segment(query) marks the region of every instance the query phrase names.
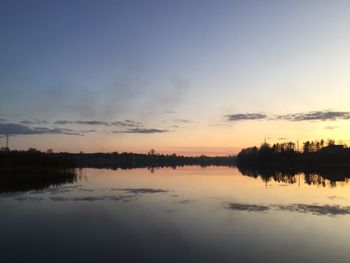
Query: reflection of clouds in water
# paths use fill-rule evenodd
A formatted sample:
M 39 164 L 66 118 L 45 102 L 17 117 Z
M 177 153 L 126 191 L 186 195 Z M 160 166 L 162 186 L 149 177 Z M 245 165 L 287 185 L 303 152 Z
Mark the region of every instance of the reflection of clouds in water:
M 254 212 L 264 212 L 270 209 L 270 207 L 269 206 L 252 204 L 236 203 L 228 203 L 225 207 L 225 208 L 233 210 L 243 211 Z
M 161 189 L 143 188 L 113 188 L 110 190 L 115 191 L 122 191 L 127 192 L 133 194 L 146 194 L 161 193 L 170 192 L 167 190 Z
M 94 192 L 94 189 L 82 188 L 80 188 L 79 191 L 88 192 Z
M 55 201 L 86 201 L 90 202 L 107 200 L 112 201 L 116 201 L 127 202 L 137 200 L 141 198 L 141 195 L 145 194 L 164 193 L 169 191 L 167 190 L 160 189 L 144 188 L 112 188 L 109 190 L 114 191 L 120 191 L 129 193 L 126 195 L 110 195 L 96 196 L 74 197 L 67 198 L 63 197 L 55 198 L 54 197 L 50 198 L 50 200 Z M 91 189 L 78 189 L 84 191 L 89 192 L 94 191 Z
M 49 193 L 53 195 L 57 194 L 61 194 L 68 193 L 74 191 L 71 189 L 63 189 L 65 188 L 61 189 L 57 188 L 58 189 L 51 189 L 45 192 L 48 193 Z
M 69 201 L 69 198 L 63 197 L 50 197 L 50 200 L 55 201 Z
M 81 185 L 75 185 L 71 186 L 57 187 L 52 187 L 42 190 L 33 190 L 26 192 L 15 192 L 1 193 L 0 196 L 0 201 L 2 197 L 3 198 L 13 198 L 18 201 L 40 201 L 45 199 L 42 197 L 36 197 L 38 196 L 42 196 L 43 194 L 47 194 L 56 195 L 69 193 L 74 191 L 75 192 L 91 192 L 95 191 L 93 189 L 81 188 L 80 189 Z
M 16 197 L 15 200 L 18 201 L 42 201 L 46 199 L 42 197 L 34 197 L 28 196 L 25 196 L 21 197 Z
M 350 214 L 350 208 L 349 206 L 345 207 L 342 207 L 338 205 L 328 205 L 308 204 L 294 204 L 290 205 L 280 205 L 276 207 L 280 210 L 293 212 L 306 213 L 316 215 L 327 215 L 331 216 L 342 215 L 346 215 Z
M 12 198 L 25 195 L 25 192 L 4 192 L 6 193 L 1 193 L 0 196 L 0 201 L 1 199 Z
M 195 202 L 195 200 L 187 199 L 183 199 L 185 200 L 180 200 L 179 203 L 182 204 L 186 204 L 190 203 Z
M 231 202 L 225 204 L 224 207 L 231 210 L 251 212 L 264 212 L 268 211 L 272 209 L 276 209 L 280 211 L 303 213 L 315 215 L 325 215 L 329 216 L 346 215 L 350 215 L 350 206 L 346 206 L 342 207 L 338 205 L 332 205 L 324 204 L 326 205 L 314 204 L 300 204 L 278 205 L 270 205 L 272 204 L 262 205 L 256 204 L 236 203 Z
M 34 195 L 39 195 L 47 193 L 54 194 L 68 193 L 69 192 L 76 191 L 79 187 L 80 189 L 78 190 L 82 190 L 81 185 L 66 185 L 68 186 L 58 187 L 50 187 L 43 190 L 37 191 L 34 190 L 32 191 L 27 192 L 27 194 Z
M 114 201 L 128 202 L 131 201 L 139 199 L 135 196 L 125 195 L 118 195 L 120 196 L 114 195 L 105 195 L 103 196 L 96 196 L 76 197 L 51 197 L 50 200 L 53 201 L 60 201 L 58 202 L 71 201 L 75 202 L 78 201 L 84 201 L 91 202 L 107 200 Z
M 165 193 L 169 191 L 163 189 L 141 188 L 125 188 L 121 189 L 115 188 L 109 189 L 112 191 L 119 191 L 125 194 L 113 194 L 80 196 L 76 197 L 66 196 L 56 196 L 61 194 L 65 195 L 70 192 L 81 193 L 86 192 L 90 193 L 95 191 L 94 189 L 86 188 L 79 188 L 82 186 L 68 186 L 70 187 L 53 188 L 49 188 L 44 191 L 33 191 L 26 193 L 29 195 L 17 195 L 13 194 L 7 195 L 1 195 L 4 197 L 14 198 L 14 200 L 19 201 L 41 201 L 48 200 L 56 202 L 64 202 L 68 201 L 75 202 L 83 202 L 110 201 L 114 201 L 127 202 L 134 201 L 139 199 L 145 194 Z M 55 196 L 50 196 L 46 198 L 43 196 L 36 196 L 40 194 L 49 194 Z

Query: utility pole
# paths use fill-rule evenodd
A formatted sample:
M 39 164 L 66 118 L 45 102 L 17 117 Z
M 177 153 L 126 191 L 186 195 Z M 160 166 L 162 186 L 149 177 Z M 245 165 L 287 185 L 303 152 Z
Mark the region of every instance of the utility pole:
M 9 146 L 9 134 L 6 134 L 6 147 L 8 150 Z

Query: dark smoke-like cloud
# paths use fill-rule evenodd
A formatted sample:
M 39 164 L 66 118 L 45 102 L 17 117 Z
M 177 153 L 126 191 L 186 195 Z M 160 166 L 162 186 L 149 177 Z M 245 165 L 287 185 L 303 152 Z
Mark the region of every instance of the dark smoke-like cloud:
M 266 119 L 267 117 L 267 115 L 263 113 L 241 113 L 237 114 L 230 114 L 225 116 L 228 122 L 229 121 L 234 121 L 251 120 L 257 120 Z
M 317 121 L 338 120 L 346 120 L 350 119 L 350 112 L 336 111 L 312 111 L 310 112 L 302 113 L 298 113 L 282 115 L 277 116 L 277 119 L 292 121 Z
M 80 125 L 99 126 L 107 126 L 126 127 L 138 127 L 142 126 L 142 123 L 130 120 L 116 121 L 110 122 L 95 120 L 77 120 L 73 121 L 69 120 L 58 120 L 54 122 L 54 124 L 59 125 Z
M 130 129 L 118 131 L 114 131 L 113 133 L 122 133 L 145 134 L 165 133 L 170 132 L 171 131 L 163 129 L 147 128 L 132 128 Z
M 297 122 L 304 121 L 325 121 L 346 120 L 350 120 L 350 112 L 344 111 L 331 111 L 325 110 L 323 111 L 315 111 L 296 113 L 277 115 L 273 115 L 269 116 L 263 113 L 242 113 L 225 115 L 226 120 L 232 122 L 236 121 L 249 120 L 261 120 L 265 119 L 270 120 L 281 120 Z
M 39 125 L 48 124 L 48 122 L 43 120 L 23 120 L 19 123 L 27 125 Z
M 186 119 L 175 119 L 174 121 L 177 123 L 181 123 L 186 124 L 194 123 L 194 121 Z
M 111 125 L 107 122 L 103 121 L 90 120 L 84 121 L 74 121 L 62 120 L 58 120 L 54 122 L 54 124 L 59 125 L 68 125 L 72 124 L 83 125 L 102 126 L 109 126 Z
M 0 123 L 0 134 L 21 135 L 30 135 L 51 134 L 55 134 L 76 135 L 81 135 L 75 131 L 70 129 L 60 128 L 35 127 L 30 127 L 22 124 L 14 123 Z
M 142 123 L 135 121 L 129 120 L 126 120 L 122 121 L 115 121 L 110 124 L 114 126 L 125 127 L 141 127 L 143 126 Z

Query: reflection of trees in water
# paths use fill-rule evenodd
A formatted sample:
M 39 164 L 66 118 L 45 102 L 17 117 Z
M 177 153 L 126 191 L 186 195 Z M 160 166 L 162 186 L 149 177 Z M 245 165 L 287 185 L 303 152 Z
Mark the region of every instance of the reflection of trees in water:
M 74 169 L 53 169 L 49 170 L 41 170 L 19 171 L 20 170 L 12 171 L 0 171 L 0 193 L 3 192 L 29 191 L 32 190 L 42 190 L 48 187 L 55 186 L 59 186 L 65 184 L 69 184 L 73 183 L 77 181 L 77 175 Z
M 273 180 L 277 182 L 284 183 L 293 184 L 297 182 L 297 179 L 295 175 L 288 174 L 288 173 L 286 174 L 282 172 L 275 172 L 273 176 L 272 175 Z
M 238 167 L 240 172 L 244 175 L 248 175 L 247 176 L 256 178 L 261 177 L 262 181 L 268 182 L 272 180 L 278 182 L 283 183 L 287 183 L 292 184 L 297 182 L 297 179 L 294 172 L 288 171 L 280 171 L 267 167 L 263 167 L 259 168 L 255 167 Z
M 344 166 L 333 166 L 335 167 L 329 166 L 325 166 L 327 167 L 323 167 L 316 169 L 314 172 L 312 169 L 308 169 L 304 171 L 305 177 L 305 183 L 310 184 L 326 186 L 327 182 L 328 182 L 330 187 L 336 187 L 337 182 L 341 182 L 348 183 L 350 176 L 350 167 Z
M 256 178 L 260 177 L 265 182 L 273 181 L 281 183 L 293 184 L 298 182 L 299 178 L 297 177 L 301 174 L 304 174 L 304 182 L 309 185 L 316 185 L 326 187 L 328 183 L 329 187 L 336 187 L 337 182 L 341 182 L 348 183 L 350 176 L 350 167 L 342 166 L 344 167 L 328 166 L 324 167 L 304 168 L 289 168 L 277 167 L 279 168 L 271 167 L 265 167 L 239 166 L 238 168 L 240 172 L 244 175 L 251 177 Z
M 326 178 L 323 177 L 318 174 L 314 173 L 307 173 L 306 175 L 305 173 L 304 179 L 305 183 L 309 185 L 322 185 L 324 187 L 326 186 L 327 182 Z M 336 182 L 332 182 L 331 181 L 330 186 L 334 187 L 336 186 Z

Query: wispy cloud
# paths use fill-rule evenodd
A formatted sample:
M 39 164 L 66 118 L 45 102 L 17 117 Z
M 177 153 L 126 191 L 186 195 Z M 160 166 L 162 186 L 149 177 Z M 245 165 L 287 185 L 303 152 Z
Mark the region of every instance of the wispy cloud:
M 22 124 L 12 123 L 0 123 L 0 134 L 22 135 L 26 135 L 45 134 L 56 134 L 77 135 L 82 135 L 77 132 L 73 130 L 69 129 L 59 128 L 36 127 L 30 127 Z
M 293 121 L 321 121 L 334 120 L 338 120 L 340 119 L 345 120 L 350 119 L 350 112 L 338 111 L 328 111 L 324 110 L 326 111 L 314 111 L 302 113 L 297 113 L 282 115 L 278 115 L 277 118 L 278 119 Z
M 325 110 L 321 111 L 315 111 L 295 113 L 286 114 L 278 115 L 269 115 L 262 113 L 245 113 L 229 114 L 224 116 L 226 120 L 232 122 L 236 121 L 249 120 L 264 120 L 262 119 L 271 120 L 281 120 L 297 122 L 304 121 L 325 121 L 346 120 L 350 120 L 350 112 L 346 111 L 336 111 Z
M 46 124 L 49 122 L 42 120 L 23 120 L 19 123 L 29 125 L 41 125 Z
M 142 123 L 135 121 L 129 120 L 126 120 L 122 121 L 115 121 L 110 124 L 114 126 L 127 127 L 139 127 L 143 126 Z
M 138 127 L 142 126 L 142 123 L 135 121 L 130 120 L 116 121 L 111 122 L 96 120 L 77 120 L 73 121 L 69 120 L 58 120 L 54 122 L 54 124 L 59 125 L 80 125 L 99 126 L 107 126 L 126 127 Z
M 97 132 L 97 130 L 91 129 L 87 130 L 82 130 L 79 132 L 86 133 L 92 133 Z
M 186 124 L 194 123 L 194 121 L 186 119 L 175 119 L 174 122 Z
M 54 124 L 59 125 L 64 125 L 75 124 L 75 122 L 73 121 L 61 120 L 57 120 L 59 121 L 55 121 Z
M 82 121 L 83 120 L 77 121 L 59 120 L 58 120 L 54 122 L 54 124 L 59 125 L 68 125 L 72 124 L 83 125 L 102 126 L 110 126 L 110 123 L 103 121 L 90 120 Z
M 81 135 L 85 133 L 92 133 L 98 131 L 95 129 L 82 129 L 76 130 L 65 128 L 53 127 L 55 128 L 39 127 L 33 127 L 30 125 L 37 124 L 45 124 L 48 122 L 38 121 L 23 121 L 20 123 L 2 123 L 0 119 L 0 134 L 26 135 L 33 134 L 62 134 L 77 135 Z M 93 120 L 58 120 L 52 123 L 55 125 L 72 125 L 91 126 L 98 127 L 100 126 L 117 127 L 121 129 L 111 133 L 119 133 L 148 134 L 163 133 L 170 132 L 170 130 L 153 128 L 145 128 L 141 122 L 125 119 L 127 120 L 109 122 L 105 121 Z
M 267 117 L 267 115 L 263 113 L 239 113 L 237 114 L 230 114 L 225 116 L 227 121 L 234 121 L 251 120 L 257 120 L 266 119 Z
M 113 131 L 113 133 L 126 133 L 143 134 L 149 134 L 162 133 L 166 133 L 171 131 L 164 129 L 146 128 L 130 128 L 130 129 L 118 131 Z

